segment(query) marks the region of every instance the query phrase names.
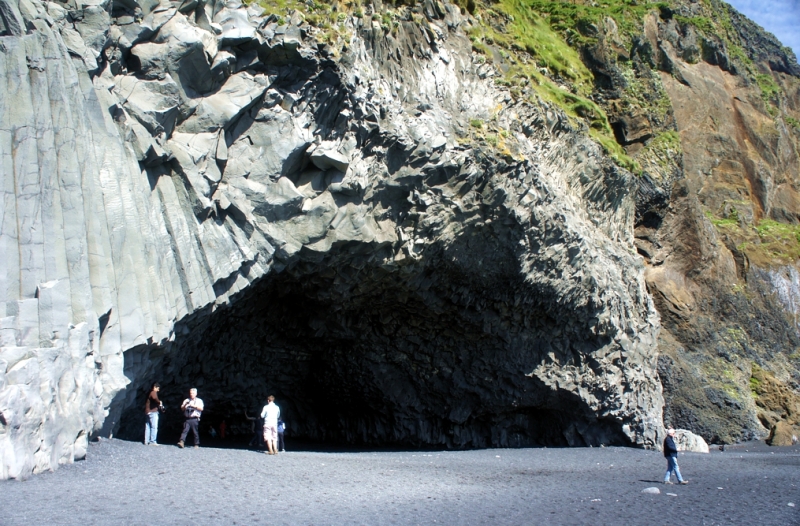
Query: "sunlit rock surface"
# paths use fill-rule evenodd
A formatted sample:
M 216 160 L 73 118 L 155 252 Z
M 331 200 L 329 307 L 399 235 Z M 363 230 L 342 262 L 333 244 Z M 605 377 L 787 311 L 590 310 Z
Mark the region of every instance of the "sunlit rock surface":
M 658 318 L 644 284 L 644 267 L 632 244 L 633 205 L 631 175 L 613 165 L 591 141 L 554 108 L 517 103 L 491 81 L 493 70 L 472 57 L 457 8 L 425 3 L 426 24 L 403 24 L 390 35 L 368 20 L 351 20 L 352 40 L 340 57 L 316 46 L 301 16 L 281 24 L 235 2 L 62 4 L 3 0 L 4 36 L 0 37 L 0 152 L 2 160 L 2 353 L 0 357 L 0 454 L 3 477 L 22 477 L 83 456 L 91 432 L 113 433 L 126 410 L 135 415 L 138 389 L 158 378 L 175 397 L 194 384 L 217 406 L 240 412 L 272 389 L 287 399 L 301 436 L 354 442 L 462 446 L 549 444 L 657 444 L 661 429 L 661 387 L 655 372 Z M 495 122 L 506 131 L 504 149 L 480 147 L 458 140 L 477 121 Z

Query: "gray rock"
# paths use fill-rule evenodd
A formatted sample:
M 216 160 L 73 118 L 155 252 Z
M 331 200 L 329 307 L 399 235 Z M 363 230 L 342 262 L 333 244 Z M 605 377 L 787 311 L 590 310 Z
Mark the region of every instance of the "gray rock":
M 115 24 L 112 28 L 112 33 L 115 29 L 119 34 L 116 40 L 119 46 L 126 50 L 130 49 L 137 44 L 150 38 L 158 32 L 176 14 L 176 10 L 168 7 L 159 7 L 148 13 L 139 23 L 121 24 L 123 25 Z
M 158 48 L 151 48 L 149 55 L 153 63 L 161 62 L 177 83 L 181 86 L 187 97 L 192 97 L 212 91 L 213 85 L 210 64 L 216 56 L 218 50 L 216 37 L 212 34 L 191 24 L 183 14 L 177 12 L 160 29 L 152 40 L 153 44 L 164 44 Z M 161 53 L 155 54 L 152 49 L 158 49 Z
M 182 172 L 195 192 L 196 198 L 202 202 L 205 207 L 210 205 L 209 199 L 214 192 L 212 186 L 221 180 L 222 174 L 216 161 L 215 152 L 219 134 L 211 132 L 190 134 L 184 133 L 174 133 L 168 144 Z
M 368 29 L 354 32 L 345 57 L 324 56 L 297 15 L 286 28 L 273 24 L 257 33 L 240 3 L 127 3 L 108 4 L 86 3 L 72 27 L 47 23 L 45 4 L 30 0 L 23 13 L 0 0 L 7 31 L 0 63 L 0 171 L 5 188 L 0 253 L 5 268 L 0 280 L 0 414 L 0 478 L 23 478 L 84 456 L 89 435 L 141 434 L 139 396 L 144 385 L 159 377 L 171 398 L 191 382 L 203 388 L 210 402 L 225 399 L 242 408 L 267 378 L 286 392 L 306 417 L 292 431 L 309 438 L 448 447 L 632 444 L 655 447 L 663 431 L 661 388 L 655 373 L 658 318 L 644 283 L 644 265 L 632 246 L 633 176 L 614 165 L 590 139 L 553 108 L 512 101 L 491 79 L 494 69 L 475 60 L 458 11 L 427 3 L 430 31 L 405 23 L 391 39 Z M 502 156 L 484 145 L 458 143 L 466 121 L 492 115 L 516 153 Z M 362 415 L 331 414 L 314 406 L 315 394 L 334 387 L 363 403 Z M 116 59 L 97 71 L 99 52 Z
M 131 76 L 121 76 L 115 77 L 114 93 L 123 104 L 124 108 L 142 124 L 154 136 L 163 135 L 170 136 L 178 118 L 182 102 L 179 88 L 167 74 L 164 80 L 150 81 L 143 81 Z
M 253 76 L 244 72 L 230 77 L 220 89 L 210 96 L 203 98 L 198 102 L 193 115 L 179 126 L 180 131 L 187 133 L 199 133 L 215 131 L 220 128 L 232 126 L 242 114 L 264 94 L 268 87 L 269 81 L 264 75 Z
M 200 5 L 200 1 L 196 0 L 181 0 L 178 2 L 173 2 L 174 5 L 177 5 L 178 11 L 185 14 L 189 14 L 193 12 Z
M 64 27 L 61 31 L 61 35 L 66 46 L 69 52 L 83 60 L 88 71 L 95 71 L 98 67 L 97 58 L 98 54 L 95 50 L 86 46 L 82 37 L 77 31 L 68 27 Z
M 660 494 L 660 492 L 659 488 L 655 487 L 649 487 L 642 490 L 642 493 L 649 494 Z
M 108 0 L 99 5 L 85 4 L 81 12 L 81 22 L 75 26 L 83 39 L 86 46 L 91 48 L 98 54 L 105 48 L 108 42 L 109 30 L 111 22 L 111 18 L 106 7 L 109 2 Z
M 222 50 L 216 56 L 211 66 L 211 71 L 216 83 L 222 84 L 234 71 L 240 69 L 236 67 L 237 61 L 237 57 L 228 51 Z
M 13 36 L 22 36 L 25 32 L 25 23 L 19 10 L 18 3 L 13 0 L 0 0 L 0 18 L 4 25 L 5 32 Z
M 311 152 L 309 157 L 310 161 L 318 168 L 323 171 L 333 168 L 343 173 L 347 172 L 349 165 L 348 159 L 342 154 L 336 151 L 320 147 Z
M 114 0 L 114 10 L 125 10 L 132 13 L 135 12 L 139 12 L 146 17 L 161 4 L 159 0 Z
M 222 31 L 219 37 L 220 47 L 238 45 L 256 38 L 256 30 L 250 22 L 248 14 L 245 9 L 233 9 L 223 8 L 214 18 L 214 22 L 220 25 Z

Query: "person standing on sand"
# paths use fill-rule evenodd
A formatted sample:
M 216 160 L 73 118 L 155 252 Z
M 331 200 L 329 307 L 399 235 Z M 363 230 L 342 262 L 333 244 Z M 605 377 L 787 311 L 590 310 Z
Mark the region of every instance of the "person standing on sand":
M 278 454 L 277 441 L 277 432 L 278 421 L 280 417 L 280 409 L 274 402 L 275 397 L 269 394 L 268 402 L 263 408 L 260 416 L 264 421 L 263 432 L 264 440 L 267 444 L 268 450 L 267 454 L 272 455 Z
M 199 448 L 199 423 L 202 412 L 204 409 L 204 404 L 202 400 L 197 397 L 197 388 L 191 388 L 189 392 L 189 397 L 183 401 L 180 409 L 184 411 L 185 421 L 183 431 L 177 447 L 183 448 L 188 434 L 190 430 L 194 433 L 194 447 Z
M 163 405 L 157 396 L 160 389 L 160 383 L 154 383 L 148 396 L 146 403 L 145 409 L 147 420 L 145 430 L 145 445 L 149 445 L 158 446 L 157 438 L 159 415 L 159 411 L 163 410 Z
M 250 417 L 245 409 L 244 415 L 246 419 L 251 422 L 251 431 L 253 434 L 253 436 L 248 444 L 248 447 L 263 447 L 263 426 L 260 422 L 256 422 L 260 419 L 254 416 Z
M 286 426 L 284 421 L 279 418 L 277 426 L 277 434 L 278 438 L 277 443 L 278 451 L 285 452 L 284 435 Z
M 664 442 L 664 455 L 668 462 L 667 469 L 664 480 L 664 484 L 673 484 L 670 480 L 671 474 L 673 470 L 679 483 L 684 485 L 688 484 L 688 481 L 684 480 L 681 475 L 677 461 L 678 451 L 674 440 L 675 430 L 671 428 L 667 432 L 667 436 Z

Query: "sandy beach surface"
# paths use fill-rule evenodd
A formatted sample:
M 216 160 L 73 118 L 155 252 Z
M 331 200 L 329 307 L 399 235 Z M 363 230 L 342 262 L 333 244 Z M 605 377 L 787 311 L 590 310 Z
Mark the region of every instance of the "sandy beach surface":
M 172 445 L 151 446 L 118 440 L 104 440 L 90 445 L 88 459 L 26 480 L 0 482 L 0 525 L 60 524 L 175 525 L 202 524 L 330 525 L 349 524 L 548 524 L 702 525 L 733 524 L 768 526 L 800 525 L 800 448 L 771 448 L 759 443 L 730 446 L 723 452 L 714 449 L 710 454 L 682 453 L 678 462 L 690 485 L 661 485 L 666 463 L 660 452 L 621 448 L 347 452 L 343 451 L 291 451 L 274 456 L 246 449 L 210 447 L 180 449 Z M 660 494 L 645 494 L 642 489 L 658 487 Z

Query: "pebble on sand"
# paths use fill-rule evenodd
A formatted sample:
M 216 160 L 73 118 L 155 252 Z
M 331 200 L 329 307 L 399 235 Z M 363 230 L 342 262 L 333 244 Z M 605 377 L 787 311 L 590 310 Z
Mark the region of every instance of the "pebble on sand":
M 649 487 L 642 490 L 642 493 L 651 494 L 660 494 L 660 490 L 658 488 L 654 487 Z

